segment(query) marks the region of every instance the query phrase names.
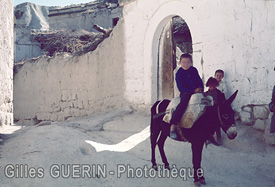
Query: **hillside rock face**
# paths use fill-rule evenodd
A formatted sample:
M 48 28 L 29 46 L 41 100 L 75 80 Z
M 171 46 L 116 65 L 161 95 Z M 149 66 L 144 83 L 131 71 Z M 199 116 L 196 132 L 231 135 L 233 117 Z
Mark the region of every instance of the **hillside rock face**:
M 15 21 L 14 34 L 15 32 L 15 61 L 19 61 L 24 60 L 42 55 L 43 53 L 40 48 L 40 44 L 36 41 L 31 40 L 31 34 L 33 30 L 40 30 L 45 31 L 49 30 L 49 24 L 48 19 L 49 9 L 54 7 L 41 6 L 31 3 L 23 3 L 21 4 L 16 6 L 14 11 Z
M 34 29 L 45 30 L 49 30 L 48 16 L 50 7 L 46 6 L 42 6 L 26 2 L 28 3 L 23 3 L 16 6 L 14 12 L 16 20 L 15 21 L 16 28 L 23 28 Z

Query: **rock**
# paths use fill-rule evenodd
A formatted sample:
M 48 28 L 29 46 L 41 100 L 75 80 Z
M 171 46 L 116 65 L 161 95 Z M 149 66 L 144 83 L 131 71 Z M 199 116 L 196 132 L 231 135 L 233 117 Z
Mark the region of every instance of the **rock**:
M 49 118 L 50 114 L 45 112 L 44 112 L 42 113 L 37 113 L 36 115 L 38 120 L 40 120 L 44 121 L 49 119 L 50 117 Z
M 36 125 L 41 126 L 51 125 L 52 123 L 52 121 L 44 121 L 40 122 L 39 124 Z
M 254 128 L 258 130 L 264 131 L 265 129 L 266 124 L 265 120 L 257 119 L 254 125 L 253 124 L 253 128 Z
M 251 113 L 252 112 L 252 108 L 249 106 L 245 106 L 242 108 L 242 112 L 243 111 Z
M 253 109 L 254 118 L 257 119 L 267 119 L 270 112 L 269 111 L 265 106 L 255 106 Z
M 243 111 L 241 111 L 240 114 L 240 116 L 242 124 L 247 125 L 251 125 L 255 122 L 254 121 L 252 117 L 251 113 Z
M 241 119 L 240 112 L 236 111 L 235 112 L 235 116 L 234 117 L 235 121 L 240 120 Z

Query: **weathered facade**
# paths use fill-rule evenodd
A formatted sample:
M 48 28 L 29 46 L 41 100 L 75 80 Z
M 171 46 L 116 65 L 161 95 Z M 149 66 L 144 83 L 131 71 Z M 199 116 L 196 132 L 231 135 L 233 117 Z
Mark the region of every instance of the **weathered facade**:
M 227 97 L 236 90 L 240 90 L 238 96 L 234 103 L 234 108 L 240 113 L 243 121 L 245 116 L 254 115 L 248 119 L 256 122 L 256 129 L 261 125 L 261 130 L 265 130 L 269 137 L 268 130 L 269 126 L 268 119 L 269 112 L 266 107 L 270 100 L 272 88 L 275 82 L 273 69 L 275 59 L 272 53 L 275 49 L 273 33 L 275 32 L 275 23 L 273 19 L 275 15 L 275 2 L 262 0 L 257 1 L 251 0 L 242 1 L 234 0 L 154 0 L 150 1 L 143 0 L 119 2 L 124 5 L 123 12 L 123 19 L 119 21 L 118 28 L 115 28 L 111 36 L 100 45 L 97 50 L 82 57 L 81 61 L 73 59 L 77 57 L 70 57 L 69 63 L 64 62 L 70 72 L 66 79 L 66 89 L 61 86 L 57 86 L 59 82 L 63 83 L 62 71 L 53 65 L 54 59 L 42 63 L 42 59 L 32 63 L 27 63 L 19 71 L 15 78 L 15 117 L 20 120 L 32 118 L 39 116 L 37 110 L 33 110 L 34 105 L 40 112 L 48 114 L 54 113 L 55 99 L 68 105 L 72 101 L 62 99 L 62 92 L 66 92 L 66 95 L 83 94 L 82 88 L 88 89 L 93 88 L 88 92 L 86 97 L 82 100 L 83 104 L 87 104 L 92 95 L 100 97 L 107 93 L 109 99 L 103 109 L 114 103 L 117 108 L 120 104 L 115 102 L 118 98 L 123 103 L 127 103 L 138 109 L 148 109 L 159 96 L 159 92 L 164 95 L 159 77 L 160 68 L 159 63 L 159 53 L 160 39 L 164 26 L 175 16 L 179 16 L 184 19 L 189 27 L 192 39 L 193 61 L 204 81 L 213 76 L 216 69 L 223 69 L 225 73 L 225 78 L 229 91 Z M 120 71 L 115 71 L 112 75 L 116 77 L 114 83 L 106 87 L 110 80 L 107 72 L 105 77 L 96 76 L 99 83 L 97 89 L 92 85 L 86 85 L 87 77 L 91 76 L 88 82 L 93 80 L 94 76 L 100 71 L 117 69 L 118 66 Z M 71 83 L 78 79 L 77 89 L 69 89 Z M 31 95 L 26 94 L 31 90 L 38 88 L 37 84 L 44 85 Z M 93 109 L 88 109 L 85 115 L 99 109 L 99 104 Z M 101 65 L 90 67 L 86 71 L 87 64 L 99 64 Z M 47 100 L 49 92 L 52 94 L 53 100 Z M 49 120 L 49 117 L 41 117 L 40 120 Z M 99 94 L 98 89 L 103 86 L 107 89 L 102 89 Z M 50 80 L 49 74 L 54 80 L 47 82 L 44 80 Z M 69 112 L 77 115 L 73 109 Z M 32 77 L 37 74 L 37 81 Z M 120 90 L 119 94 L 113 89 Z M 78 62 L 81 62 L 81 66 L 77 66 Z M 37 97 L 32 96 L 38 93 Z M 27 116 L 26 111 L 30 111 Z M 262 111 L 260 116 L 258 111 Z M 24 84 L 28 85 L 25 89 Z M 246 110 L 247 106 L 251 108 Z
M 1 58 L 0 67 L 0 86 L 1 90 L 0 97 L 0 127 L 3 127 L 5 125 L 11 125 L 13 122 L 13 103 L 12 105 L 13 99 L 13 1 L 6 0 L 1 1 L 0 10 L 1 17 L 0 18 L 0 60 Z
M 79 56 L 74 56 L 68 53 L 60 54 L 51 57 L 45 56 L 36 60 L 27 60 L 15 75 L 14 88 L 15 98 L 14 107 L 14 117 L 17 124 L 28 125 L 34 124 L 40 121 L 62 121 L 71 117 L 86 116 L 93 113 L 108 110 L 114 110 L 127 105 L 124 96 L 124 67 L 123 58 L 125 55 L 123 49 L 124 47 L 123 28 L 121 23 L 113 31 L 116 35 L 113 34 L 108 38 L 103 41 L 95 51 Z

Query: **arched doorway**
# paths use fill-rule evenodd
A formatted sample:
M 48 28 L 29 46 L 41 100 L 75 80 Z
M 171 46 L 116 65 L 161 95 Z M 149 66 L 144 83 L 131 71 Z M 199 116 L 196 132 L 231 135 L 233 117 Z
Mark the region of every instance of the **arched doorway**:
M 192 49 L 192 39 L 190 31 L 188 26 L 186 22 L 180 16 L 175 16 L 166 24 L 160 36 L 158 50 L 158 66 L 157 64 L 158 69 L 157 74 L 157 100 L 164 99 L 171 99 L 179 95 L 179 93 L 175 81 L 175 74 L 180 66 L 179 67 L 179 62 L 181 54 L 186 53 L 192 54 L 193 50 Z
M 150 105 L 160 98 L 158 85 L 159 81 L 158 79 L 159 73 L 159 66 L 158 62 L 159 54 L 159 44 L 160 40 L 163 30 L 167 24 L 171 21 L 173 17 L 178 16 L 185 20 L 189 27 L 192 38 L 193 57 L 194 65 L 198 70 L 201 75 L 202 73 L 202 66 L 201 62 L 202 56 L 202 47 L 201 36 L 199 27 L 199 23 L 193 10 L 188 4 L 178 1 L 171 1 L 173 2 L 168 2 L 161 5 L 158 8 L 151 18 L 148 24 L 144 42 L 144 67 L 145 79 L 144 86 L 145 92 L 149 93 L 145 97 L 145 104 Z

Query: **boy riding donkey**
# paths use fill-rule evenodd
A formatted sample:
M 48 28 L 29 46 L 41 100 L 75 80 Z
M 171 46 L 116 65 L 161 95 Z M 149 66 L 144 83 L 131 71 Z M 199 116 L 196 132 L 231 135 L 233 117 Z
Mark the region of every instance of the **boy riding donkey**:
M 192 56 L 189 54 L 182 54 L 180 58 L 180 63 L 181 67 L 179 69 L 176 74 L 176 83 L 178 88 L 180 92 L 180 101 L 172 115 L 170 122 L 171 127 L 170 128 L 170 138 L 177 140 L 179 138 L 185 140 L 180 131 L 179 133 L 181 137 L 178 137 L 176 130 L 176 126 L 180 121 L 187 108 L 190 99 L 193 94 L 198 93 L 203 93 L 204 87 L 202 79 L 200 77 L 196 68 L 192 66 Z M 209 143 L 211 143 L 215 145 L 219 145 L 218 144 L 213 137 L 212 135 L 209 139 Z M 224 98 L 224 94 L 222 94 L 223 96 Z
M 189 54 L 182 54 L 180 58 L 180 67 L 176 74 L 176 83 L 180 93 L 180 102 L 173 113 L 170 122 L 171 127 L 170 128 L 170 137 L 173 139 L 177 139 L 176 126 L 180 121 L 182 116 L 186 110 L 189 101 L 191 97 L 194 93 L 202 93 L 204 88 L 202 80 L 200 77 L 196 68 L 192 66 L 192 56 Z

